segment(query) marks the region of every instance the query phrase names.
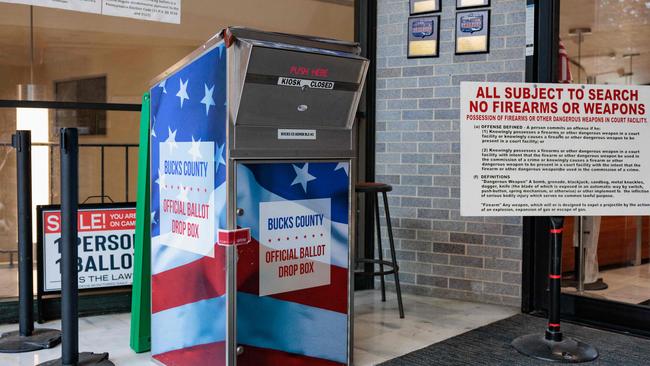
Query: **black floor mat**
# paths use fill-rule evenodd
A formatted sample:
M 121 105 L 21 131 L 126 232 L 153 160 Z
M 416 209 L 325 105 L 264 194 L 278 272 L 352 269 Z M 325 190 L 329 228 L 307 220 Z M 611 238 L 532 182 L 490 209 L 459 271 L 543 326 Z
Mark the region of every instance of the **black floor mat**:
M 506 365 L 510 366 L 539 365 L 547 366 L 553 363 L 535 360 L 520 354 L 509 343 L 518 336 L 533 333 L 543 333 L 546 325 L 546 319 L 527 315 L 519 314 L 432 345 L 381 364 L 381 366 L 483 365 Z M 596 347 L 601 355 L 597 360 L 582 365 L 608 365 L 645 366 L 650 365 L 650 340 L 591 328 L 567 323 L 562 323 L 563 334 L 579 339 Z

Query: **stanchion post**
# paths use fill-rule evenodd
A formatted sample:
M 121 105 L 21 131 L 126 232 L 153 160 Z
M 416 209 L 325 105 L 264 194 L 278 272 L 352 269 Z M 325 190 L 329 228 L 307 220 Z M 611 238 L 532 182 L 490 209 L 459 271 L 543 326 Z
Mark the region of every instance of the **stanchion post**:
M 530 357 L 547 361 L 580 363 L 591 361 L 599 357 L 599 352 L 592 346 L 579 340 L 575 340 L 569 337 L 564 337 L 561 331 L 560 310 L 561 284 L 562 270 L 561 266 L 562 252 L 562 238 L 564 217 L 554 216 L 550 218 L 550 227 L 551 242 L 549 264 L 549 288 L 548 321 L 546 330 L 544 334 L 531 334 L 518 337 L 512 342 L 512 346 L 521 353 Z
M 61 129 L 60 140 L 61 206 L 61 277 L 62 281 L 61 292 L 62 333 L 62 361 L 64 365 L 75 365 L 79 362 L 78 345 L 78 281 L 77 262 L 78 252 L 77 243 L 78 229 L 77 225 L 78 209 L 78 133 L 76 128 Z
M 550 218 L 551 226 L 550 232 L 551 236 L 551 253 L 549 271 L 549 312 L 548 325 L 545 334 L 545 339 L 558 342 L 562 341 L 562 333 L 560 329 L 560 307 L 561 285 L 562 267 L 561 269 L 562 243 L 562 237 L 564 217 L 556 216 Z
M 61 224 L 61 315 L 63 337 L 62 342 L 62 358 L 42 363 L 38 366 L 115 366 L 108 358 L 109 353 L 98 353 L 84 352 L 80 354 L 78 349 L 79 341 L 78 310 L 78 271 L 77 267 L 78 249 L 78 183 L 79 179 L 78 164 L 78 130 L 74 128 L 61 128 L 60 133 Z
M 34 330 L 33 321 L 33 272 L 32 201 L 31 196 L 32 192 L 31 157 L 31 131 L 17 131 L 12 140 L 12 144 L 16 150 L 17 180 L 17 208 L 18 230 L 19 310 L 19 336 L 27 337 L 31 336 Z
M 18 255 L 19 309 L 19 330 L 3 334 L 0 338 L 0 353 L 10 353 L 27 352 L 57 346 L 60 342 L 61 336 L 59 330 L 49 329 L 34 329 L 33 318 L 33 250 L 32 223 L 32 212 L 31 135 L 31 131 L 17 131 L 12 137 L 12 146 L 16 149 L 17 209 Z

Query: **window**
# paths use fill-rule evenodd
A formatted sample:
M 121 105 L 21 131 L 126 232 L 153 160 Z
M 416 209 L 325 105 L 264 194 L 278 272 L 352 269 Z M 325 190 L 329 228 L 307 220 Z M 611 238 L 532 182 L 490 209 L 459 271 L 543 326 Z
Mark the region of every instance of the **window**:
M 59 81 L 54 81 L 55 100 L 67 102 L 85 102 L 106 103 L 106 76 L 97 77 Z M 79 134 L 88 135 L 106 135 L 106 110 L 63 110 L 57 109 L 55 116 L 56 131 L 62 127 L 77 127 L 79 130 Z

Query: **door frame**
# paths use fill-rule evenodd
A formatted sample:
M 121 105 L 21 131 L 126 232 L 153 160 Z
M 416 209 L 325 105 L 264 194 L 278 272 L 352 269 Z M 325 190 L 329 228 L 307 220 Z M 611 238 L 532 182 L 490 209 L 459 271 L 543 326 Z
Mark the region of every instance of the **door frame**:
M 357 150 L 360 154 L 363 149 L 363 162 L 359 156 L 358 162 L 359 166 L 358 175 L 358 180 L 373 182 L 375 178 L 375 136 L 376 130 L 375 126 L 376 78 L 376 35 L 377 2 L 373 0 L 354 0 L 355 28 L 354 27 L 355 41 L 361 45 L 362 55 L 370 60 L 363 92 L 357 112 L 358 140 L 359 145 Z M 374 254 L 374 231 L 375 225 L 372 213 L 374 209 L 372 201 L 361 198 L 354 192 L 352 197 L 359 199 L 356 212 L 357 223 L 355 255 L 361 255 L 365 258 L 372 258 Z M 374 278 L 356 273 L 354 280 L 355 290 L 374 289 Z M 363 272 L 373 272 L 373 264 L 366 263 L 363 268 Z

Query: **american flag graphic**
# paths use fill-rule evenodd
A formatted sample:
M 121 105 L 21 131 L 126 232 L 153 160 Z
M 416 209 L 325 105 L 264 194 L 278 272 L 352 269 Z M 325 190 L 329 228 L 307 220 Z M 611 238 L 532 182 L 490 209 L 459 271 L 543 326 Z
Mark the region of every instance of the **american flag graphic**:
M 320 162 L 298 163 L 284 163 L 240 164 L 237 170 L 237 205 L 248 212 L 238 219 L 238 226 L 251 228 L 253 240 L 251 244 L 238 247 L 238 263 L 237 332 L 238 344 L 244 345 L 245 351 L 238 359 L 238 365 L 340 365 L 346 363 L 348 348 L 348 247 L 349 167 L 347 162 Z M 329 277 L 328 284 L 265 296 L 258 296 L 261 288 L 259 270 L 264 258 L 258 254 L 270 244 L 259 242 L 262 231 L 259 206 L 261 202 L 283 203 L 289 201 L 304 204 L 311 202 L 328 202 L 329 207 L 309 207 L 316 212 L 330 211 L 330 217 L 324 218 L 331 222 L 330 256 L 328 266 Z M 299 245 L 310 238 L 284 238 Z
M 225 249 L 213 245 L 214 252 L 203 255 L 174 246 L 169 245 L 169 228 L 161 225 L 164 218 L 160 203 L 161 196 L 172 191 L 187 195 L 185 199 L 190 200 L 201 195 L 198 188 L 210 188 L 214 197 L 214 201 L 223 203 L 216 210 L 214 226 L 225 227 L 225 170 L 226 72 L 226 50 L 222 42 L 170 76 L 151 89 L 151 180 L 152 294 L 152 356 L 165 365 L 225 365 L 226 300 L 225 293 Z M 161 153 L 169 153 L 180 156 L 191 151 L 182 151 L 184 144 L 192 141 L 213 142 L 214 165 L 210 167 L 214 172 L 214 184 L 210 187 L 190 187 L 193 191 L 187 192 L 187 187 L 170 184 L 171 178 L 160 164 Z
M 559 66 L 558 79 L 558 83 L 572 83 L 572 78 L 570 64 L 570 60 L 566 49 L 562 41 L 559 41 Z
M 348 361 L 348 250 L 349 162 L 292 162 L 237 165 L 237 206 L 244 209 L 245 215 L 238 218 L 238 226 L 250 228 L 253 240 L 250 244 L 239 246 L 237 264 L 237 344 L 244 346 L 244 353 L 237 357 L 237 365 L 341 365 Z M 226 313 L 226 260 L 224 248 L 215 244 L 216 238 L 204 242 L 211 250 L 204 251 L 171 239 L 169 226 L 162 224 L 167 214 L 161 204 L 161 197 L 177 191 L 179 199 L 190 201 L 209 194 L 213 206 L 212 219 L 215 228 L 226 228 L 226 127 L 227 119 L 226 84 L 226 55 L 228 50 L 220 43 L 151 88 L 151 137 L 152 337 L 152 356 L 164 365 L 225 365 Z M 321 209 L 328 214 L 322 216 L 330 228 L 327 261 L 315 265 L 328 267 L 326 282 L 314 287 L 307 287 L 260 296 L 260 251 L 268 251 L 269 245 L 260 245 L 260 214 L 263 203 L 295 203 L 315 212 Z M 159 162 L 163 156 L 185 156 L 189 160 L 201 161 L 211 154 L 214 183 L 209 186 L 174 184 Z

